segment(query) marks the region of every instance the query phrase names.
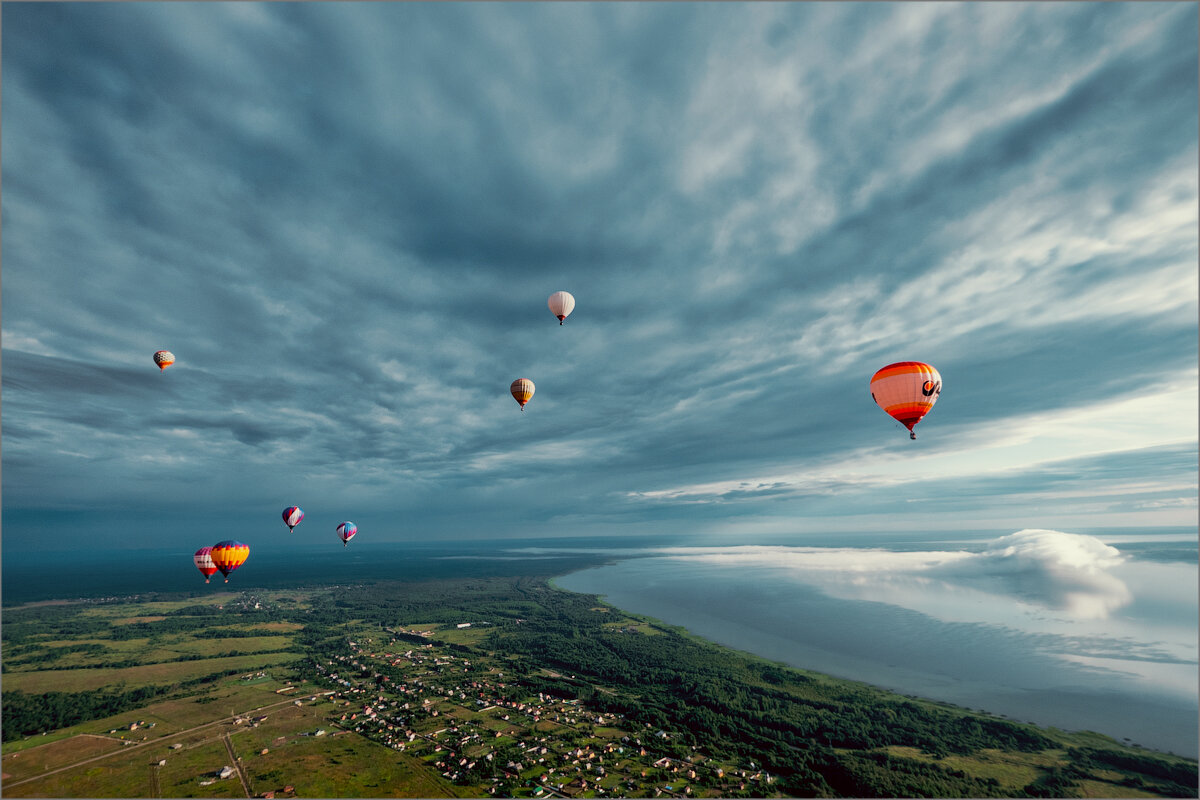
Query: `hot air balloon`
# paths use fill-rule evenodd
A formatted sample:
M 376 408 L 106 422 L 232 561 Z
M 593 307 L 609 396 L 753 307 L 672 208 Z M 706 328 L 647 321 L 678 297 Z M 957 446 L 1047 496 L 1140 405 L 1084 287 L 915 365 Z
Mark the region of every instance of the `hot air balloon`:
M 532 397 L 535 391 L 534 383 L 528 379 L 522 378 L 514 381 L 510 387 L 511 394 L 518 403 L 523 411 L 526 404 Z
M 249 545 L 233 540 L 225 540 L 211 547 L 210 556 L 213 564 L 225 577 L 225 582 L 228 583 L 228 574 L 236 569 L 246 561 L 249 553 Z
M 561 326 L 566 317 L 570 315 L 575 305 L 575 299 L 571 294 L 565 291 L 557 291 L 550 296 L 548 300 L 548 306 L 551 311 L 560 321 Z
M 175 357 L 170 351 L 164 350 L 160 350 L 155 353 L 153 357 L 155 362 L 160 368 L 160 372 L 164 370 L 175 362 Z
M 209 577 L 217 571 L 217 567 L 214 563 L 210 554 L 213 548 L 211 547 L 201 547 L 194 555 L 194 564 L 205 578 L 205 582 L 209 584 Z
M 293 532 L 295 527 L 304 517 L 304 512 L 299 507 L 293 506 L 285 509 L 282 513 L 283 520 L 289 526 L 289 532 Z
M 357 527 L 354 523 L 347 521 L 338 525 L 337 530 L 338 537 L 343 541 L 344 546 L 348 545 L 348 541 L 356 535 L 357 531 Z
M 891 364 L 878 370 L 871 379 L 870 388 L 872 397 L 883 410 L 908 428 L 911 439 L 917 439 L 913 428 L 931 409 L 939 397 L 942 387 L 941 377 L 937 370 L 929 364 L 913 361 L 905 361 Z

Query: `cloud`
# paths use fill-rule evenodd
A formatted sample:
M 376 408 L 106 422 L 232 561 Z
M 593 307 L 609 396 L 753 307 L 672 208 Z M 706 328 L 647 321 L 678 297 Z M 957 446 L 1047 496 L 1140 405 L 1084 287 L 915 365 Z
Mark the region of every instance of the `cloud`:
M 1034 474 L 1068 474 L 1090 461 L 1137 458 L 1139 453 L 1147 453 L 1147 471 L 1168 466 L 1163 453 L 1176 447 L 1190 453 L 1190 432 L 1179 424 L 1197 414 L 1197 393 L 1194 385 L 1181 379 L 1162 385 L 1158 391 L 1139 392 L 1105 402 L 995 420 L 987 428 L 968 427 L 939 433 L 944 439 L 927 450 L 912 454 L 886 450 L 877 444 L 815 464 L 801 472 L 767 473 L 749 477 L 629 493 L 631 500 L 717 502 L 739 498 L 834 494 L 894 487 L 931 485 L 948 480 L 957 486 L 970 480 L 997 482 L 1021 480 L 1035 486 Z M 1167 472 L 1162 482 L 1146 481 L 1145 471 L 1139 475 L 1091 476 L 1077 490 L 1085 496 L 1118 495 L 1180 490 L 1179 473 Z M 1054 494 L 1054 489 L 1041 486 L 1029 492 L 1044 497 Z
M 775 571 L 818 586 L 831 594 L 902 604 L 909 598 L 927 605 L 931 590 L 942 598 L 986 595 L 1006 600 L 1008 606 L 1023 605 L 1061 612 L 1075 619 L 1103 619 L 1133 600 L 1129 588 L 1110 571 L 1125 561 L 1119 550 L 1092 536 L 1029 528 L 985 543 L 983 551 L 895 551 L 877 548 L 828 548 L 749 546 L 726 548 L 663 548 L 655 551 L 676 559 Z
M 250 489 L 358 503 L 383 516 L 403 497 L 429 536 L 461 529 L 461 520 L 515 520 L 530 533 L 628 526 L 744 532 L 801 518 L 837 522 L 851 512 L 922 526 L 936 507 L 970 520 L 1001 514 L 1010 495 L 1041 524 L 1109 512 L 1179 522 L 1186 475 L 1173 454 L 1194 448 L 1197 282 L 1196 7 L 1185 4 L 751 4 L 141 4 L 14 4 L 3 25 L 5 508 L 51 508 L 62 496 L 138 509 L 150 463 L 157 479 L 224 508 L 254 500 Z M 914 448 L 870 402 L 865 381 L 879 365 L 913 357 L 941 368 L 947 389 Z M 545 297 L 569 289 L 580 304 L 562 329 L 547 312 Z M 514 377 L 532 377 L 539 391 L 524 416 L 506 394 Z M 163 347 L 180 360 L 160 377 L 147 356 Z M 236 463 L 237 486 L 213 478 Z M 1102 460 L 1115 474 L 1086 471 Z
M 1063 610 L 1078 618 L 1103 618 L 1132 600 L 1132 595 L 1124 583 L 1108 571 L 1125 561 L 1119 550 L 1093 537 L 1049 530 L 1027 529 L 992 541 L 980 555 L 950 568 L 953 580 L 962 580 L 974 572 L 1002 586 L 1019 597 L 1055 610 Z

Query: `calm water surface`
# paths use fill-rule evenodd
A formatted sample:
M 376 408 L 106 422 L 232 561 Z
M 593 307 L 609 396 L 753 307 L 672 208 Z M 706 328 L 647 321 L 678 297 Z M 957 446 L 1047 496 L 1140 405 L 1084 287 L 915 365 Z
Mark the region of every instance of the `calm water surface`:
M 1093 730 L 1153 748 L 1195 757 L 1198 749 L 1197 652 L 1197 538 L 1195 533 L 1072 538 L 1048 534 L 994 544 L 999 537 L 933 541 L 863 540 L 859 546 L 681 547 L 576 572 L 555 581 L 562 589 L 599 594 L 618 607 L 680 625 L 713 641 L 796 666 L 1066 730 Z

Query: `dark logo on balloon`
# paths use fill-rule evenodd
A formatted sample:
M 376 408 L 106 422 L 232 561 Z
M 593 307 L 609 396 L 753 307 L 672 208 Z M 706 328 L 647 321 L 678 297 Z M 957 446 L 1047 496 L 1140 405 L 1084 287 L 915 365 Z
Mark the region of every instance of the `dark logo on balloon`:
M 922 392 L 924 396 L 928 397 L 940 394 L 941 388 L 941 381 L 925 381 L 922 387 Z

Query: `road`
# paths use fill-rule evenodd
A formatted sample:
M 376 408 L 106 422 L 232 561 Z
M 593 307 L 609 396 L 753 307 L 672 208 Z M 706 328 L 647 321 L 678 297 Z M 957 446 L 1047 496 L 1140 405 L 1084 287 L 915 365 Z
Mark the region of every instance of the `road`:
M 233 767 L 236 771 L 242 784 L 247 798 L 252 797 L 250 786 L 242 766 L 241 760 L 235 753 L 230 737 L 228 733 L 224 733 L 221 737 L 232 762 Z

